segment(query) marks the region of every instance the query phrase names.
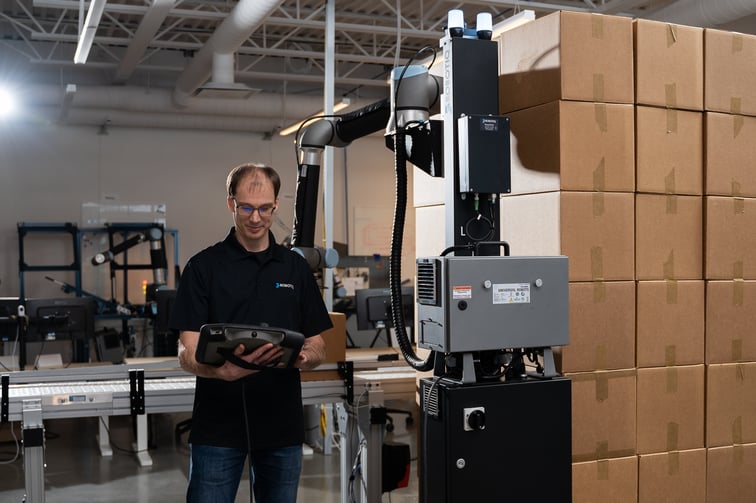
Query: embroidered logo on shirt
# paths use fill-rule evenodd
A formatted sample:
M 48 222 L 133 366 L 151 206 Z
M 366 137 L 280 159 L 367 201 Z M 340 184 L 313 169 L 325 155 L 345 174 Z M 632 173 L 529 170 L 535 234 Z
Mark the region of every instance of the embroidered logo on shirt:
M 277 289 L 280 288 L 287 288 L 293 290 L 294 290 L 294 285 L 289 283 L 283 283 L 277 282 L 275 286 Z

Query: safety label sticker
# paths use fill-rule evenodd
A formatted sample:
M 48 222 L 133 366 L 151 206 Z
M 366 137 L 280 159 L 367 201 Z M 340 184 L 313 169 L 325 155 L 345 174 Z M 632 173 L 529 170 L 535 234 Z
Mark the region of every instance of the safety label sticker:
M 509 304 L 516 303 L 521 304 L 526 303 L 530 303 L 530 283 L 518 283 L 516 284 L 493 284 L 493 304 Z
M 465 286 L 452 286 L 452 300 L 465 299 L 472 299 L 472 288 L 469 284 Z

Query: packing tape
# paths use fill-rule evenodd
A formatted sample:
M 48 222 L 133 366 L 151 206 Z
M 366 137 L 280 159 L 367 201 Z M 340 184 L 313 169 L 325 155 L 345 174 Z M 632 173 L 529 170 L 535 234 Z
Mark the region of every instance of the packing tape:
M 679 442 L 679 424 L 675 422 L 667 422 L 667 451 L 677 451 Z
M 739 33 L 733 33 L 732 44 L 732 53 L 742 52 L 743 48 L 743 35 Z
M 678 131 L 678 111 L 673 108 L 667 108 L 666 112 L 667 132 L 668 134 L 677 133 Z
M 665 176 L 664 180 L 665 188 L 665 193 L 670 194 L 674 194 L 676 191 L 676 177 L 675 168 L 672 168 L 669 173 Z
M 678 371 L 676 367 L 666 367 L 666 392 L 670 394 L 676 394 L 678 390 L 678 386 L 679 376 Z
M 679 452 L 676 450 L 668 453 L 668 468 L 667 473 L 671 476 L 678 474 L 680 469 Z
M 744 118 L 742 115 L 732 114 L 733 122 L 733 138 L 737 138 L 741 132 L 744 126 Z
M 733 339 L 731 343 L 731 355 L 733 361 L 741 361 L 743 358 L 743 343 L 742 339 Z
M 675 195 L 669 194 L 665 196 L 665 212 L 669 215 L 673 215 L 677 214 L 678 210 L 678 199 Z
M 743 98 L 734 96 L 730 98 L 730 113 L 732 114 L 739 115 L 741 114 L 742 106 L 742 99 Z
M 591 276 L 594 281 L 604 280 L 603 263 L 603 250 L 601 246 L 595 246 L 591 248 Z
M 594 217 L 600 217 L 604 215 L 605 209 L 605 197 L 604 192 L 592 192 L 592 208 Z
M 741 197 L 742 192 L 741 184 L 737 181 L 732 179 L 731 184 L 731 196 L 734 197 Z
M 592 24 L 592 38 L 599 39 L 604 39 L 604 23 L 603 16 L 599 14 L 592 14 L 591 20 Z
M 733 278 L 736 279 L 744 280 L 744 269 L 743 262 L 741 261 L 737 261 L 733 263 Z
M 743 445 L 734 445 L 733 448 L 733 464 L 737 466 L 741 466 L 744 461 L 744 453 L 745 453 Z
M 736 380 L 738 384 L 742 384 L 745 380 L 746 379 L 745 370 L 745 365 L 741 364 L 742 363 L 738 363 L 735 365 L 736 375 Z
M 596 448 L 595 455 L 597 460 L 607 459 L 609 456 L 609 444 L 608 440 L 602 440 L 596 442 Z
M 739 215 L 743 215 L 745 212 L 745 202 L 744 198 L 740 197 L 737 197 L 733 198 L 733 206 L 734 214 Z
M 672 24 L 667 24 L 668 29 L 667 32 L 667 47 L 674 45 L 677 41 L 676 26 Z
M 609 376 L 604 372 L 599 372 L 596 374 L 595 387 L 595 397 L 598 402 L 603 402 L 609 398 Z
M 606 283 L 602 281 L 593 282 L 593 304 L 605 303 L 607 297 L 606 288 Z
M 673 279 L 666 279 L 666 300 L 667 304 L 671 304 L 673 305 L 678 303 L 678 281 Z
M 605 190 L 606 184 L 606 161 L 603 155 L 598 165 L 593 172 L 593 190 L 601 192 Z
M 602 370 L 607 368 L 607 360 L 608 350 L 606 344 L 599 344 L 596 348 L 596 353 L 594 365 L 596 370 Z
M 604 73 L 593 73 L 593 102 L 601 102 L 605 101 L 605 92 Z M 602 131 L 606 131 L 603 128 Z
M 667 118 L 668 132 L 677 132 L 677 115 L 675 110 L 672 109 L 677 108 L 677 98 L 676 83 L 672 83 L 668 84 L 665 84 L 665 104 L 667 108 Z M 670 115 L 674 121 L 674 127 L 670 130 Z M 671 115 L 670 112 L 674 112 Z
M 594 103 L 594 112 L 595 120 L 599 129 L 602 133 L 606 133 L 608 130 L 608 116 L 607 105 L 604 103 Z M 596 101 L 602 101 L 597 99 Z
M 599 459 L 597 462 L 597 480 L 609 480 L 609 461 L 606 459 Z
M 732 436 L 733 444 L 742 444 L 743 442 L 742 420 L 742 416 L 736 416 L 733 422 L 732 427 Z
M 665 366 L 674 366 L 676 363 L 676 345 L 667 345 L 665 348 Z
M 744 302 L 744 280 L 741 276 L 741 278 L 736 278 L 733 283 L 733 306 L 743 306 Z
M 667 260 L 663 262 L 663 276 L 665 280 L 673 280 L 675 277 L 675 268 L 674 253 L 674 249 L 672 249 L 669 254 Z

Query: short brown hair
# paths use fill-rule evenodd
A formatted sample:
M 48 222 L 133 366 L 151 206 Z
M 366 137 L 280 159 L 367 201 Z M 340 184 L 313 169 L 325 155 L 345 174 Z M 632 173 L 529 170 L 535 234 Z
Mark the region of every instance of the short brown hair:
M 235 197 L 238 184 L 246 175 L 259 171 L 263 173 L 273 185 L 275 197 L 278 197 L 281 183 L 280 177 L 274 169 L 266 165 L 254 163 L 244 163 L 232 169 L 228 175 L 226 184 L 228 197 Z

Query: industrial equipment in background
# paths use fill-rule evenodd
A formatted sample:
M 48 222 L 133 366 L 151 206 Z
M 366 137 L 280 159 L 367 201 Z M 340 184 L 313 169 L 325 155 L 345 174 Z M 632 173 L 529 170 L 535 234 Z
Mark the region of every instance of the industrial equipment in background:
M 420 379 L 421 423 L 419 465 L 421 502 L 432 503 L 487 500 L 497 498 L 517 501 L 536 496 L 545 501 L 571 502 L 571 382 L 557 373 L 551 347 L 569 344 L 568 293 L 568 265 L 566 257 L 509 257 L 509 244 L 501 241 L 499 196 L 511 192 L 509 118 L 498 115 L 498 46 L 491 38 L 491 15 L 479 13 L 475 29 L 466 28 L 462 11 L 452 9 L 440 47 L 443 56 L 441 78 L 430 74 L 427 67 L 411 64 L 423 52 L 436 53 L 432 47 L 423 48 L 405 67 L 393 69 L 389 99 L 336 118 L 316 118 L 297 133 L 298 177 L 292 243 L 306 256 L 323 256 L 313 245 L 321 156 L 325 146 L 341 147 L 385 127 L 386 144 L 395 154 L 396 195 L 389 276 L 392 321 L 403 357 L 415 371 L 433 371 L 433 377 Z M 402 302 L 401 255 L 407 196 L 407 160 L 431 176 L 444 178 L 446 247 L 438 256 L 417 258 L 416 311 L 418 346 L 431 351 L 422 359 L 410 344 Z M 368 503 L 380 501 L 380 486 L 370 479 L 360 498 Z M 311 260 L 312 269 L 327 266 L 322 260 Z M 430 118 L 440 109 L 441 119 Z

